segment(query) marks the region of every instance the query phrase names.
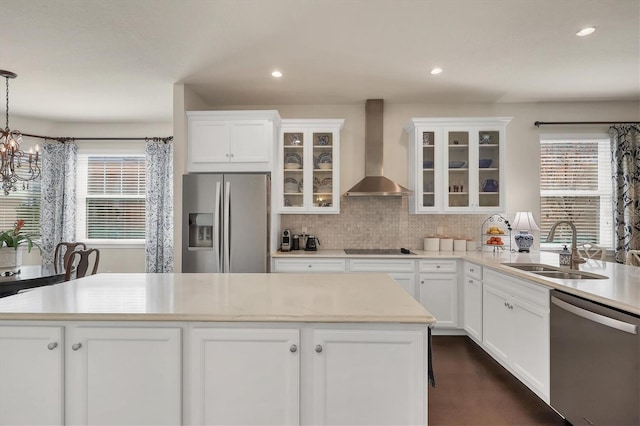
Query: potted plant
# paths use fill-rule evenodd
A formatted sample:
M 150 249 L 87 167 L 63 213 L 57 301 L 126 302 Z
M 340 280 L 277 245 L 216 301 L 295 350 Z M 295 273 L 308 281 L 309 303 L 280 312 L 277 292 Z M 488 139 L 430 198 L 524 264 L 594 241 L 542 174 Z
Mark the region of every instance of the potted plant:
M 26 245 L 28 253 L 32 250 L 33 246 L 40 247 L 32 240 L 37 236 L 28 234 L 22 230 L 25 224 L 25 220 L 19 219 L 15 223 L 13 228 L 0 233 L 0 271 L 4 271 L 6 270 L 13 271 L 18 269 L 21 263 L 21 251 L 17 249 L 21 246 Z

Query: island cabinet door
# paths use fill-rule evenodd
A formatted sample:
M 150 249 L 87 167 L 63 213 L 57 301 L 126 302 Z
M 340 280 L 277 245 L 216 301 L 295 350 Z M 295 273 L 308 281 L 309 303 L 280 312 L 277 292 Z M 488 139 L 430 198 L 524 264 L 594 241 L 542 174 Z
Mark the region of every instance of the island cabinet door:
M 310 423 L 316 425 L 426 425 L 426 394 L 427 378 L 425 353 L 426 343 L 426 331 L 361 330 L 313 330 L 312 371 L 312 418 Z
M 20 326 L 0 326 L 0 425 L 63 425 L 63 354 L 62 327 Z
M 296 425 L 300 424 L 299 395 L 300 367 L 299 329 L 240 329 L 195 327 L 190 330 L 189 341 L 189 424 L 200 425 Z
M 139 327 L 99 327 L 67 326 L 66 353 L 66 423 L 92 425 L 176 425 L 182 422 L 181 410 L 182 400 L 181 384 L 182 376 L 181 328 Z

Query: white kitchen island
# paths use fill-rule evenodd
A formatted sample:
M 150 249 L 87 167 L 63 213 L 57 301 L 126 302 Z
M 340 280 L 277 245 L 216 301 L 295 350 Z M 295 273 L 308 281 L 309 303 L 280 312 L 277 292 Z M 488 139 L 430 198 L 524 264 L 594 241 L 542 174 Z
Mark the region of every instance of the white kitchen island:
M 387 275 L 379 274 L 101 274 L 0 299 L 0 424 L 395 424 L 427 424 L 427 401 L 428 326 L 436 320 Z

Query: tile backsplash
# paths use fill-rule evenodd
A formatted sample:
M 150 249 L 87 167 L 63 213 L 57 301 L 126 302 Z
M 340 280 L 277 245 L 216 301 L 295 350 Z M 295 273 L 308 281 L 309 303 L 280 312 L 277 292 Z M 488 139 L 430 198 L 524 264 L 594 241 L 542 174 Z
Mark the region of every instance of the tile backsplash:
M 364 248 L 398 248 L 403 247 L 415 250 L 423 250 L 423 239 L 428 236 L 436 235 L 441 227 L 444 235 L 455 238 L 479 240 L 482 223 L 491 215 L 487 214 L 438 214 L 414 215 L 408 213 L 408 197 L 341 197 L 341 213 L 337 215 L 281 215 L 281 228 L 290 228 L 294 234 L 301 234 L 303 225 L 307 227 L 307 233 L 319 237 L 321 249 Z

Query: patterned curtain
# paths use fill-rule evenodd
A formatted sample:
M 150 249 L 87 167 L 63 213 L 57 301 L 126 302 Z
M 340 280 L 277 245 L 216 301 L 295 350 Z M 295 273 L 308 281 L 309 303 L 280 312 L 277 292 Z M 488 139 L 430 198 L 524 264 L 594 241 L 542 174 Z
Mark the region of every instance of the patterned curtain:
M 613 168 L 613 185 L 614 225 L 615 233 L 614 240 L 615 260 L 619 263 L 624 263 L 627 251 L 633 249 L 640 249 L 640 125 L 626 124 L 610 126 L 611 145 Z
M 171 142 L 164 142 L 156 140 L 148 140 L 146 147 L 146 231 L 145 235 L 146 241 L 146 272 L 173 272 L 173 146 Z
M 75 242 L 76 180 L 77 156 L 77 146 L 74 142 L 58 143 L 45 142 L 43 145 L 42 158 L 41 185 L 41 212 L 40 227 L 43 264 L 53 264 L 55 247 L 61 242 Z

